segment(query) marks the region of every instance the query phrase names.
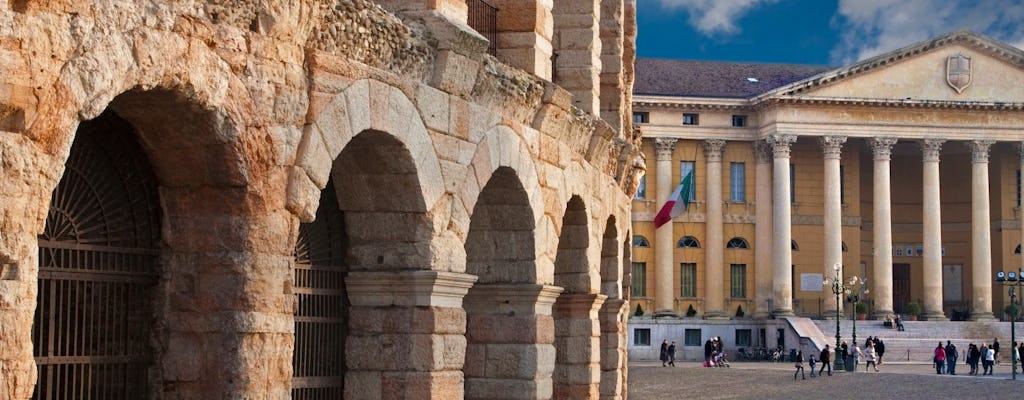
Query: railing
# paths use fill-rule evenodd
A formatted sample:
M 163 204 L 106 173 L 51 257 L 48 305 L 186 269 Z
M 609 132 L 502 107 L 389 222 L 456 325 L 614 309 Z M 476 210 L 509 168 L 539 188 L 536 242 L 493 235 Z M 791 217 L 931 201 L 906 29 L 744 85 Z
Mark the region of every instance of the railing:
M 497 15 L 498 9 L 484 0 L 467 0 L 468 12 L 468 25 L 475 30 L 489 41 L 488 53 L 492 55 L 496 55 L 497 43 Z

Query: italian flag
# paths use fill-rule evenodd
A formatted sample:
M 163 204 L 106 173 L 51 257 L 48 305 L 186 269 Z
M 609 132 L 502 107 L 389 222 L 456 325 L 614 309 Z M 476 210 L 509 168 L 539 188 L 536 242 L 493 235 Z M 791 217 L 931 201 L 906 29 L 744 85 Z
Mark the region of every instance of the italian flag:
M 659 211 L 655 217 L 654 222 L 656 229 L 668 222 L 686 210 L 694 189 L 693 180 L 693 171 L 691 170 L 685 176 L 666 202 Z

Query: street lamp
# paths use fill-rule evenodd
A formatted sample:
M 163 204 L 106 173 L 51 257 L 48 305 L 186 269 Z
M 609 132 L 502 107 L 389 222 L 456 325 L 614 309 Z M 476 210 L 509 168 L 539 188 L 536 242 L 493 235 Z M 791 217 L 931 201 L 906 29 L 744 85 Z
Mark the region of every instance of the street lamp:
M 1000 271 L 996 273 L 996 282 L 1004 286 L 1009 287 L 1009 291 L 1011 311 L 1018 311 L 1010 313 L 1011 325 L 1011 346 L 1016 342 L 1015 335 L 1015 320 L 1019 312 L 1016 302 L 1016 287 L 1024 286 L 1024 276 L 1018 277 L 1018 273 L 1013 271 L 1006 273 Z M 1012 379 L 1017 380 L 1017 366 L 1018 360 L 1012 356 L 1015 352 L 1011 351 L 1012 367 Z
M 839 351 L 841 347 L 841 332 L 840 334 L 841 310 L 842 310 L 840 296 L 846 290 L 840 276 L 840 264 L 834 264 L 834 275 L 830 278 L 826 278 L 822 283 L 827 286 L 831 285 L 833 294 L 835 295 L 836 303 L 836 338 L 834 364 L 834 369 L 838 371 L 845 370 L 845 361 L 839 355 Z
M 853 308 L 852 319 L 853 323 L 852 328 L 852 340 L 855 345 L 856 343 L 856 327 L 857 305 L 858 302 L 870 292 L 866 287 L 866 279 L 860 278 L 852 275 L 846 288 L 847 297 L 847 301 L 853 304 Z

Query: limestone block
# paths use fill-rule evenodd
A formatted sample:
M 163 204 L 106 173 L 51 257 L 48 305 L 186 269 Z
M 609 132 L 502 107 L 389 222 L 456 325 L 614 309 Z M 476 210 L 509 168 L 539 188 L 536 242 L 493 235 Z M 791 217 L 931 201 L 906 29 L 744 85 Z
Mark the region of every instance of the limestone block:
M 387 372 L 381 375 L 382 399 L 424 399 L 428 398 L 447 399 L 456 399 L 464 397 L 463 387 L 464 383 L 461 371 L 445 371 L 441 372 Z
M 480 62 L 450 50 L 443 50 L 439 52 L 435 62 L 433 74 L 430 81 L 430 85 L 454 95 L 465 97 L 472 92 L 481 65 Z
M 497 30 L 500 32 L 506 31 L 527 32 L 535 32 L 542 35 L 547 34 L 545 37 L 551 38 L 550 32 L 546 28 L 551 22 L 551 5 L 544 2 L 532 1 L 502 0 L 496 2 L 495 6 L 499 9 Z
M 350 399 L 365 399 L 369 400 L 382 399 L 382 377 L 383 373 L 378 371 L 358 371 L 349 369 L 345 375 L 345 398 Z
M 323 142 L 322 136 L 319 131 L 315 126 L 307 125 L 297 149 L 296 166 L 302 168 L 317 187 L 321 188 L 326 187 L 331 169 L 333 158 L 328 152 Z
M 455 335 L 441 335 L 443 338 L 443 344 L 442 365 L 440 369 L 455 371 L 462 371 L 465 362 L 467 343 L 465 335 L 460 334 Z
M 337 95 L 332 100 L 316 117 L 314 123 L 322 139 L 326 151 L 332 161 L 338 156 L 354 135 L 351 125 L 351 120 L 347 106 L 348 102 L 345 95 Z
M 585 314 L 580 318 L 563 318 L 555 317 L 556 331 L 558 337 L 577 337 L 596 338 L 600 336 L 599 323 L 586 318 Z
M 536 376 L 537 356 L 536 346 L 529 344 L 491 344 L 487 346 L 486 371 L 486 377 L 490 378 L 509 379 L 530 379 Z
M 466 378 L 466 399 L 497 399 L 520 400 L 542 399 L 550 397 L 537 396 L 537 385 L 534 381 L 522 379 L 470 378 Z
M 372 112 L 370 102 L 370 80 L 361 80 L 353 83 L 345 92 L 345 96 L 348 106 L 348 112 L 350 119 L 350 124 L 353 135 L 357 135 L 371 127 L 370 117 Z M 378 109 L 377 111 L 383 111 Z
M 288 168 L 288 181 L 286 206 L 289 211 L 299 218 L 300 222 L 307 223 L 314 221 L 319 202 L 320 194 L 321 189 L 310 179 L 305 170 L 294 166 Z
M 418 85 L 415 99 L 416 107 L 423 120 L 424 125 L 429 129 L 441 132 L 449 132 L 450 104 L 449 95 L 443 91 L 439 90 L 428 85 Z

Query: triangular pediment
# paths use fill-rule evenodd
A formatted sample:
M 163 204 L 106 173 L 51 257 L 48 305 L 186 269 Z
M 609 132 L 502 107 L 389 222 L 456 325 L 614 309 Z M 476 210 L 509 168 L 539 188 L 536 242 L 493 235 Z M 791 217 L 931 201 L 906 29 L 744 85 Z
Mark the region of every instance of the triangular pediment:
M 831 101 L 898 101 L 955 104 L 960 103 L 976 103 L 987 104 L 1024 103 L 1024 51 L 970 31 L 957 31 L 866 60 L 847 67 L 840 68 L 782 87 L 760 96 L 758 100 L 783 99 L 827 99 Z

